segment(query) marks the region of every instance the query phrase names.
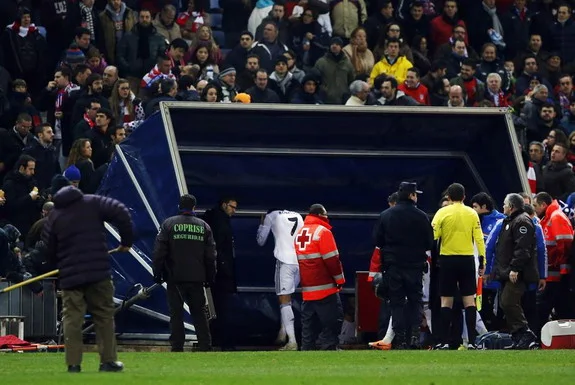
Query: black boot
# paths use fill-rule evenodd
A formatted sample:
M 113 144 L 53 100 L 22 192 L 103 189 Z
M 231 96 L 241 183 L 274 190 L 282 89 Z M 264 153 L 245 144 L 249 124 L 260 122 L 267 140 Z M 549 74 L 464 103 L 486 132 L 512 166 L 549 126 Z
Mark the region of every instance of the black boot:
M 420 350 L 421 348 L 420 338 L 421 336 L 420 328 L 418 326 L 417 328 L 413 328 L 411 331 L 410 340 L 410 349 L 415 350 Z
M 80 373 L 81 371 L 81 366 L 79 365 L 69 365 L 68 368 L 68 372 L 71 373 Z
M 101 363 L 99 369 L 100 372 L 118 372 L 123 371 L 124 367 L 123 363 L 119 361 L 117 361 L 113 362 Z
M 409 346 L 406 341 L 406 336 L 404 331 L 396 333 L 392 343 L 392 349 L 395 350 L 408 350 Z

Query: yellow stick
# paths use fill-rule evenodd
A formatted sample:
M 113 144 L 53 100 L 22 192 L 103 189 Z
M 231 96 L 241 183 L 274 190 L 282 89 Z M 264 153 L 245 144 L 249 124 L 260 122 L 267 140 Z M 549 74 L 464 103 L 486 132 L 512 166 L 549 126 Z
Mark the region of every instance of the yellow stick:
M 27 280 L 13 285 L 0 290 L 0 294 L 5 293 L 10 291 L 40 280 L 41 280 L 48 277 L 56 275 L 59 273 L 59 270 L 57 269 L 38 276 L 32 278 Z

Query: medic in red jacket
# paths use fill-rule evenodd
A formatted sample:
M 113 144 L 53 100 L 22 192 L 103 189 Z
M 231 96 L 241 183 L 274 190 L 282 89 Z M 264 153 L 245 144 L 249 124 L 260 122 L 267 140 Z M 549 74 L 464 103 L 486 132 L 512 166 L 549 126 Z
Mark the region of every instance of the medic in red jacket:
M 570 268 L 568 261 L 569 254 L 573 238 L 573 229 L 569 220 L 562 211 L 557 200 L 553 200 L 549 205 L 539 199 L 539 196 L 546 193 L 537 194 L 535 205 L 539 215 L 544 208 L 544 216 L 541 220 L 541 225 L 544 233 L 548 256 L 548 273 L 547 282 L 559 282 L 561 279 L 561 275 L 569 274 Z
M 304 225 L 295 238 L 295 248 L 299 264 L 303 301 L 309 301 L 320 300 L 335 293 L 339 292 L 340 288 L 345 282 L 342 266 L 339 257 L 339 253 L 326 215 L 314 214 L 308 214 L 304 221 Z

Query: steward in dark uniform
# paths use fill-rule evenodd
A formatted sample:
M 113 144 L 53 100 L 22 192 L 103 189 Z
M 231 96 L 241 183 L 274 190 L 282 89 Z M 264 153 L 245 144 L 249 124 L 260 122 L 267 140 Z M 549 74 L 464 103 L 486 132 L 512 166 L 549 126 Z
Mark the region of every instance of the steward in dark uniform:
M 396 349 L 418 348 L 422 313 L 422 280 L 427 258 L 426 254 L 433 247 L 433 231 L 427 215 L 416 207 L 417 197 L 417 183 L 402 182 L 399 187 L 397 204 L 383 212 L 374 233 L 376 246 L 380 248 L 383 275 L 389 287 L 389 296 L 392 319 L 392 326 L 395 333 L 393 344 Z
M 173 352 L 182 352 L 185 341 L 185 335 L 183 307 L 184 301 L 189 307 L 196 331 L 199 351 L 207 351 L 211 349 L 211 339 L 207 316 L 205 311 L 206 301 L 204 291 L 204 285 L 210 285 L 214 282 L 216 273 L 216 253 L 215 244 L 210 226 L 204 221 L 194 216 L 196 201 L 194 196 L 187 194 L 181 197 L 179 206 L 180 214 L 169 218 L 164 221 L 157 236 L 154 251 L 154 279 L 156 283 L 167 282 L 167 295 L 170 314 L 171 342 Z
M 514 342 L 512 347 L 518 349 L 530 349 L 537 348 L 537 338 L 529 328 L 521 304 L 521 300 L 528 284 L 540 282 L 537 262 L 535 226 L 523 207 L 523 198 L 517 194 L 508 194 L 504 202 L 504 212 L 509 216 L 502 222 L 502 229 L 496 244 L 496 254 L 493 264 L 492 277 L 502 282 L 501 305 Z

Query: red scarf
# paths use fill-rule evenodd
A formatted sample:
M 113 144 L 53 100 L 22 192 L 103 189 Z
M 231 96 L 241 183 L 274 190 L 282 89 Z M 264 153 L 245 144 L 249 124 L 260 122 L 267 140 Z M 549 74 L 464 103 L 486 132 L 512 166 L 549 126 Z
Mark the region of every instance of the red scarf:
M 474 76 L 471 80 L 467 81 L 463 81 L 463 84 L 466 91 L 468 103 L 466 104 L 471 105 L 475 104 L 477 89 L 477 80 Z
M 17 33 L 21 32 L 20 31 L 21 25 L 19 21 L 18 22 L 14 22 L 14 23 L 8 26 L 10 28 Z M 34 32 L 38 30 L 37 29 L 34 24 L 31 24 L 28 28 L 28 33 Z
M 83 117 L 84 121 L 86 121 L 92 130 L 95 126 L 95 122 L 90 119 L 86 113 L 85 113 Z

